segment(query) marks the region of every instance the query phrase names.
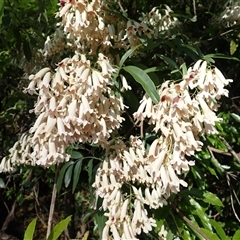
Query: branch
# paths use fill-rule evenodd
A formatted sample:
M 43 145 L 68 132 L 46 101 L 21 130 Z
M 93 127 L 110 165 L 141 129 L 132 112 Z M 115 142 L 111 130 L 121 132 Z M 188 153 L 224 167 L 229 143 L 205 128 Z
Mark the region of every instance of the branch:
M 235 210 L 235 207 L 234 206 L 232 192 L 233 192 L 235 196 L 237 200 L 238 204 L 239 202 L 239 201 L 237 197 L 236 197 L 236 193 L 235 193 L 234 189 L 232 189 L 230 181 L 229 175 L 227 172 L 226 176 L 227 180 L 228 187 L 229 185 L 230 192 L 231 206 L 234 214 L 239 223 L 240 223 L 240 219 L 237 214 Z
M 179 216 L 194 230 L 199 234 L 206 240 L 212 240 L 203 232 L 202 232 L 200 228 L 193 223 L 192 223 L 190 219 L 189 219 L 181 213 L 179 209 L 172 203 L 171 204 Z
M 236 158 L 239 164 L 240 164 L 240 158 L 239 154 L 236 153 L 230 145 L 224 138 L 220 136 L 219 138 L 222 140 L 230 152 L 232 156 Z
M 57 186 L 58 170 L 58 166 L 56 166 L 56 169 L 54 182 L 52 194 L 51 203 L 49 212 L 48 225 L 46 238 L 47 240 L 51 232 L 52 226 L 53 218 L 55 207 L 57 192 Z

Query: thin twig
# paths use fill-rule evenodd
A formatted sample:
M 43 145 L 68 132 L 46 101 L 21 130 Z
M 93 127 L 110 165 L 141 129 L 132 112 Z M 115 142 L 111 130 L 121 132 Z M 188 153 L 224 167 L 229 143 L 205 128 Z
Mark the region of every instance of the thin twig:
M 220 172 L 224 172 L 225 171 L 222 167 L 220 163 L 218 162 L 213 153 L 213 151 L 211 147 L 209 146 L 207 147 L 211 155 L 212 159 L 212 160 L 217 167 L 222 171 Z M 213 150 L 217 150 L 219 149 L 215 149 Z
M 230 145 L 223 137 L 219 137 L 224 143 L 230 152 L 232 156 L 236 158 L 239 163 L 240 163 L 240 159 L 239 154 L 236 153 Z
M 181 213 L 179 209 L 172 203 L 171 204 L 174 208 L 178 215 L 180 215 L 181 218 L 192 228 L 206 240 L 212 240 L 203 232 L 202 232 L 200 228 L 192 223 L 190 219 L 189 219 Z
M 213 147 L 208 146 L 209 151 L 211 152 L 211 151 L 216 153 L 228 156 L 232 156 L 232 154 L 228 152 L 223 151 Z
M 58 170 L 58 166 L 56 166 L 55 178 L 54 181 L 52 193 L 51 203 L 49 212 L 48 225 L 46 238 L 47 240 L 51 232 L 52 226 L 53 218 L 55 207 L 57 192 L 57 186 Z
M 237 214 L 235 210 L 234 203 L 233 203 L 232 188 L 230 182 L 229 174 L 227 172 L 226 176 L 227 180 L 228 187 L 229 185 L 230 192 L 231 206 L 234 214 L 237 220 L 240 222 L 240 219 Z

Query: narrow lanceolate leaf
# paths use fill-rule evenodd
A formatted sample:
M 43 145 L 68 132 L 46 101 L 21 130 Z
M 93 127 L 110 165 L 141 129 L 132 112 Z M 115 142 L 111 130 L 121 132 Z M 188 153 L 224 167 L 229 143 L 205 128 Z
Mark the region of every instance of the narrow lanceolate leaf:
M 123 68 L 126 71 L 130 74 L 131 74 L 134 79 L 139 83 L 140 83 L 148 95 L 152 100 L 153 102 L 158 103 L 160 98 L 155 86 L 153 82 L 146 72 L 143 70 L 137 67 L 133 66 L 127 66 Z
M 178 67 L 175 61 L 170 58 L 160 54 L 156 54 L 156 56 L 160 58 L 166 62 L 171 66 L 176 69 L 178 69 Z
M 71 165 L 75 163 L 72 161 L 69 162 L 65 163 L 61 170 L 60 169 L 59 175 L 57 181 L 57 191 L 59 192 L 62 186 L 63 179 L 67 168 Z
M 64 179 L 65 187 L 68 187 L 70 183 L 72 178 L 72 174 L 74 165 L 70 165 L 66 171 Z
M 210 231 L 212 231 L 212 227 L 210 223 L 210 219 L 208 217 L 205 213 L 203 209 L 197 201 L 196 201 L 192 198 L 190 198 L 190 203 L 195 209 L 191 212 L 194 214 L 198 216 L 205 228 L 209 230 Z
M 231 113 L 231 115 L 236 122 L 240 123 L 240 116 L 234 113 Z
M 25 232 L 24 236 L 24 240 L 33 240 L 33 236 L 35 231 L 35 229 L 37 218 L 36 218 L 32 220 L 28 226 Z
M 73 181 L 72 192 L 73 194 L 75 190 L 78 183 L 82 168 L 82 163 L 83 159 L 79 159 L 75 165 L 73 177 Z
M 140 47 L 142 44 L 141 44 L 139 45 L 138 45 L 128 50 L 122 57 L 119 63 L 119 67 L 121 68 L 126 60 L 127 60 L 127 58 L 131 56 L 134 52 L 135 50 L 136 52 L 136 49 Z
M 212 226 L 213 226 L 217 233 L 220 238 L 220 239 L 224 239 L 228 240 L 229 239 L 226 235 L 220 223 L 212 219 L 210 219 L 210 222 Z
M 60 222 L 54 227 L 49 236 L 47 240 L 57 240 L 58 238 L 61 234 L 67 227 L 69 223 L 71 220 L 71 216 L 68 217 Z

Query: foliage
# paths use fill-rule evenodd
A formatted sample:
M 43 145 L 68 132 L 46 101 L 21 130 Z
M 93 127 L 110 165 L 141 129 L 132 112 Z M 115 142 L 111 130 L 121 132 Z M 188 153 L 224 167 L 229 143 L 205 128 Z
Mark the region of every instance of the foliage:
M 47 165 L 45 169 L 34 166 L 23 165 L 18 161 L 16 170 L 10 173 L 2 173 L 0 177 L 1 204 L 11 209 L 16 203 L 19 210 L 29 199 L 37 205 L 30 216 L 26 216 L 25 223 L 40 213 L 49 212 L 40 207 L 39 200 L 44 195 L 49 196 L 45 203 L 49 209 L 50 197 L 57 190 L 56 204 L 55 215 L 58 223 L 52 230 L 48 239 L 57 239 L 68 226 L 68 238 L 100 239 L 105 230 L 106 223 L 109 219 L 96 179 L 103 165 L 108 156 L 118 146 L 131 148 L 131 136 L 139 136 L 147 152 L 155 140 L 161 137 L 162 132 L 154 132 L 154 125 L 149 125 L 147 120 L 143 121 L 140 130 L 134 117 L 144 96 L 149 97 L 154 106 L 164 101 L 159 90 L 164 91 L 161 87 L 169 79 L 178 84 L 199 59 L 205 60 L 212 71 L 216 65 L 226 76 L 234 80 L 229 89 L 229 98 L 212 100 L 220 105 L 218 116 L 222 120 L 216 123 L 217 134 L 200 134 L 199 138 L 203 143 L 200 151 L 196 151 L 194 156 L 188 156 L 186 160 L 195 160 L 195 165 L 180 175 L 189 185 L 164 197 L 167 203 L 155 209 L 147 206 L 145 210 L 150 213 L 156 222 L 151 231 L 141 231 L 138 237 L 142 239 L 212 239 L 239 239 L 239 199 L 240 189 L 238 185 L 240 164 L 240 136 L 240 110 L 238 72 L 240 55 L 239 44 L 239 23 L 232 21 L 225 10 L 231 2 L 223 1 L 162 1 L 159 9 L 163 17 L 166 3 L 172 10 L 167 16 L 174 22 L 176 18 L 177 23 L 157 33 L 156 37 L 148 37 L 146 32 L 133 36 L 133 41 L 126 45 L 127 37 L 119 46 L 113 35 L 109 42 L 111 48 L 103 43 L 95 48 L 91 38 L 83 40 L 86 49 L 76 41 L 71 42 L 74 32 L 69 31 L 68 39 L 57 31 L 63 31 L 56 24 L 62 16 L 55 17 L 56 11 L 69 1 L 61 1 L 58 7 L 56 1 L 33 1 L 20 0 L 8 1 L 0 1 L 0 44 L 0 87 L 3 89 L 0 94 L 1 158 L 8 156 L 8 151 L 20 137 L 32 127 L 39 115 L 30 110 L 36 108 L 37 96 L 22 93 L 22 87 L 29 89 L 27 78 L 47 66 L 52 77 L 61 67 L 62 59 L 71 58 L 80 48 L 92 64 L 88 69 L 100 71 L 99 62 L 107 60 L 98 58 L 97 53 L 108 55 L 114 71 L 108 70 L 106 77 L 111 71 L 106 89 L 111 85 L 112 103 L 115 99 L 123 99 L 123 104 L 128 107 L 121 110 L 121 116 L 126 119 L 120 123 L 119 127 L 113 128 L 107 142 L 92 141 L 91 135 L 87 141 L 62 141 L 62 146 L 66 146 L 64 154 L 65 159 L 54 166 Z M 129 28 L 140 18 L 149 24 L 146 19 L 147 14 L 154 7 L 159 5 L 158 1 L 123 1 L 108 1 L 108 8 L 101 16 L 107 15 L 108 27 L 115 25 L 115 33 L 129 22 Z M 120 190 L 126 193 L 121 200 L 132 199 L 138 194 L 130 187 L 136 183 L 136 188 L 145 190 L 144 183 L 137 183 L 133 180 L 122 185 Z M 32 239 L 36 223 L 34 218 L 25 232 L 24 239 Z M 47 47 L 49 42 L 61 49 L 56 51 Z M 2 231 L 12 234 L 11 227 L 3 227 Z M 133 214 L 136 204 L 133 200 L 129 206 Z M 39 229 L 35 229 L 35 236 L 40 237 Z M 44 214 L 40 214 L 41 223 L 45 221 Z M 110 121 L 106 125 L 106 131 L 112 126 Z M 191 95 L 196 95 L 199 90 L 193 89 Z M 79 135 L 84 135 L 84 129 L 79 129 Z M 107 98 L 110 93 L 106 91 L 102 95 Z M 21 149 L 18 153 L 19 157 L 25 151 Z M 10 211 L 3 215 L 7 220 Z M 74 67 L 74 62 L 68 62 L 69 66 Z M 69 86 L 65 79 L 65 89 Z M 121 158 L 121 151 L 116 155 Z M 18 237 L 23 238 L 23 231 Z M 27 164 L 31 164 L 32 160 L 28 160 Z M 74 89 L 69 95 L 74 95 Z M 5 218 L 0 223 L 4 225 Z M 63 45 L 59 45 L 58 38 Z M 89 101 L 91 105 L 95 100 Z M 46 41 L 48 35 L 50 40 Z

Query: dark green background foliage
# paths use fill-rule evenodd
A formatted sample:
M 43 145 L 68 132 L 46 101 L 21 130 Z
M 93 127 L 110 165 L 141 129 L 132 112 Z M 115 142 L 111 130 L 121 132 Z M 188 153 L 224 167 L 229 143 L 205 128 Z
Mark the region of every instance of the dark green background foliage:
M 214 63 L 228 78 L 235 79 L 229 88 L 229 98 L 223 98 L 218 115 L 224 120 L 216 125 L 220 135 L 214 135 L 203 138 L 204 146 L 201 152 L 196 153 L 195 158 L 196 164 L 185 177 L 189 184 L 188 188 L 184 189 L 177 195 L 172 195 L 169 201 L 169 205 L 153 212 L 159 229 L 163 223 L 169 227 L 168 240 L 177 235 L 180 239 L 230 239 L 235 233 L 234 240 L 240 239 L 239 227 L 240 217 L 240 189 L 239 184 L 240 154 L 240 74 L 239 69 L 240 50 L 238 46 L 240 37 L 238 25 L 227 27 L 224 21 L 216 19 L 228 4 L 223 0 L 207 1 L 161 1 L 161 4 L 169 5 L 182 24 L 158 40 L 141 39 L 145 46 L 143 57 L 132 57 L 126 61 L 126 65 L 133 65 L 143 70 L 148 69 L 149 76 L 158 87 L 166 79 L 178 79 L 182 76 L 180 67 L 184 62 L 188 66 L 198 59 L 203 58 Z M 38 214 L 44 218 L 48 213 L 55 173 L 58 173 L 57 185 L 58 195 L 55 219 L 58 222 L 69 215 L 73 215 L 69 228 L 69 235 L 74 238 L 79 230 L 82 236 L 88 229 L 90 233 L 89 239 L 99 239 L 98 231 L 92 229 L 96 223 L 100 233 L 103 227 L 105 219 L 100 211 L 93 210 L 94 191 L 91 187 L 97 168 L 104 157 L 104 152 L 95 146 L 74 144 L 68 150 L 72 157 L 70 162 L 49 169 L 21 166 L 13 174 L 1 174 L 0 179 L 0 222 L 2 226 L 7 216 L 7 208 L 11 209 L 12 205 L 16 201 L 16 216 L 12 223 L 23 223 L 18 230 L 13 228 L 11 224 L 4 231 L 22 239 L 27 224 Z M 29 83 L 22 77 L 24 73 L 19 64 L 24 56 L 31 63 L 37 50 L 42 48 L 47 36 L 54 33 L 57 20 L 54 15 L 57 10 L 57 0 L 52 1 L 38 0 L 0 0 L 0 154 L 0 159 L 6 155 L 9 149 L 23 132 L 27 131 L 34 120 L 34 116 L 28 112 L 33 108 L 35 98 L 22 93 L 22 88 Z M 144 93 L 142 88 L 129 76 L 129 80 L 134 90 L 126 92 L 124 96 L 126 102 L 130 107 L 124 116 L 126 120 L 119 134 L 128 137 L 132 134 L 138 134 L 139 130 L 133 126 L 131 114 L 137 109 L 139 100 Z M 128 10 L 128 17 L 137 20 L 141 13 L 150 11 L 153 6 L 158 6 L 160 1 L 135 0 L 129 1 L 121 0 L 121 7 Z M 141 235 L 142 239 L 159 239 L 154 231 L 150 236 Z M 45 238 L 38 229 L 35 234 L 36 239 Z M 37 205 L 29 212 L 25 206 L 29 205 Z M 125 67 L 125 71 L 131 74 L 131 69 Z M 24 212 L 18 220 L 20 211 Z

